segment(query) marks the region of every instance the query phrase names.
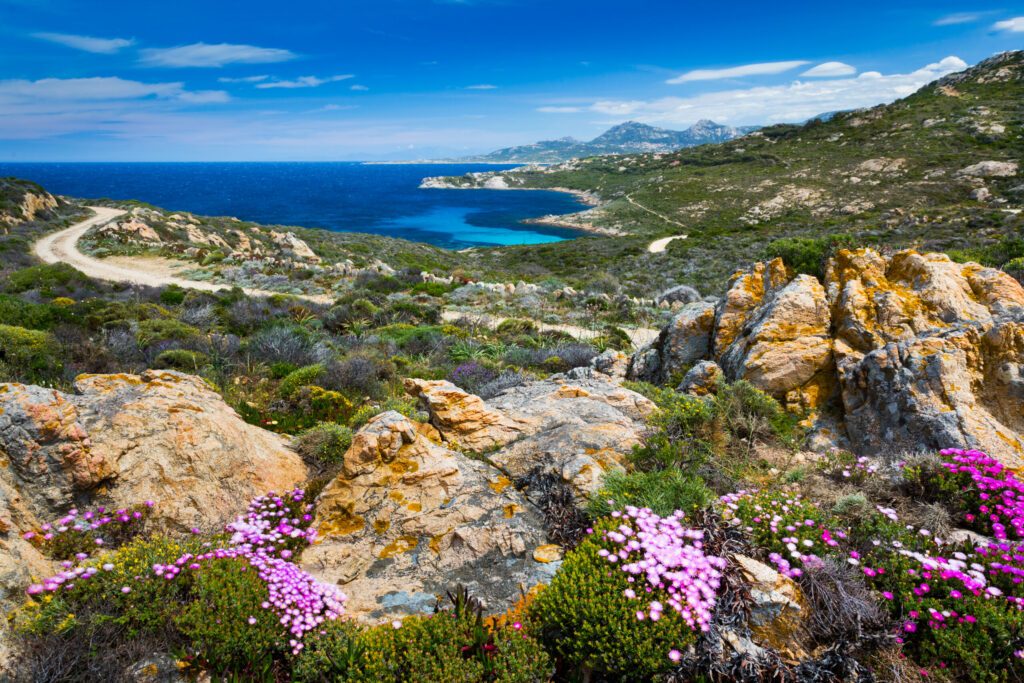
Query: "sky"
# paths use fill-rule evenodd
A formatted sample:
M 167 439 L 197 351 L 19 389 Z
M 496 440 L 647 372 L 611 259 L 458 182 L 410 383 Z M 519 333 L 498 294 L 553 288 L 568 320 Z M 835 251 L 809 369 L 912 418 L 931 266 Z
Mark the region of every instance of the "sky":
M 586 140 L 627 119 L 680 130 L 703 118 L 736 126 L 802 121 L 821 113 L 874 105 L 906 96 L 927 82 L 1006 50 L 1024 48 L 1024 0 L 974 1 L 715 2 L 683 0 L 313 0 L 302 1 L 235 0 L 0 0 L 0 161 L 206 161 L 423 159 L 460 156 L 567 135 Z

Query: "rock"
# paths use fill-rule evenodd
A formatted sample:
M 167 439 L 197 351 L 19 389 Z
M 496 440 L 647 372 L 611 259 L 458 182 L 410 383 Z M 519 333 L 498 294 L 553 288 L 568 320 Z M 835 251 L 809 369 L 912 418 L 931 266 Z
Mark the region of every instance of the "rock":
M 800 389 L 832 366 L 832 343 L 830 335 L 831 318 L 824 288 L 814 276 L 799 275 L 782 288 L 771 292 L 754 315 L 750 316 L 735 338 L 722 354 L 720 363 L 727 376 L 746 380 L 768 393 L 784 399 L 789 392 Z M 816 406 L 816 399 L 809 402 Z
M 715 392 L 719 383 L 724 379 L 724 374 L 720 366 L 712 361 L 700 361 L 689 370 L 678 387 L 677 391 L 697 396 L 705 396 Z
M 523 477 L 537 470 L 551 473 L 570 483 L 578 495 L 585 496 L 596 490 L 605 471 L 620 467 L 624 458 L 639 441 L 645 418 L 656 409 L 651 401 L 606 379 L 597 378 L 573 380 L 556 376 L 548 380 L 531 382 L 509 389 L 486 403 L 446 382 L 407 381 L 406 388 L 423 400 L 431 415 L 431 421 L 446 442 L 464 448 L 468 438 L 488 460 L 513 478 Z
M 588 366 L 583 366 L 571 369 L 561 376 L 568 380 L 595 379 L 606 379 L 618 382 L 626 379 L 630 362 L 630 357 L 619 351 L 608 349 L 593 358 Z
M 562 547 L 556 544 L 545 544 L 536 548 L 533 553 L 534 560 L 541 563 L 547 563 L 556 562 L 562 560 L 564 555 L 564 551 Z
M 706 357 L 710 350 L 711 338 L 715 321 L 715 304 L 703 301 L 686 305 L 661 332 L 658 338 L 649 346 L 637 352 L 632 359 L 628 375 L 632 379 L 661 383 L 671 378 L 673 374 L 685 371 L 694 363 Z
M 737 554 L 731 557 L 749 583 L 751 600 L 750 628 L 752 642 L 759 647 L 775 649 L 787 661 L 796 662 L 807 658 L 809 654 L 803 643 L 802 628 L 805 610 L 801 591 L 795 583 L 766 564 L 745 556 Z
M 156 653 L 129 666 L 124 673 L 124 680 L 136 683 L 177 683 L 191 680 L 179 669 L 177 660 L 169 655 Z M 208 680 L 210 676 L 206 675 L 199 678 Z
M 438 597 L 462 582 L 494 613 L 510 607 L 522 590 L 549 579 L 560 563 L 534 560 L 534 551 L 547 545 L 542 516 L 499 470 L 483 461 L 464 456 L 426 438 L 411 420 L 391 410 L 373 418 L 358 432 L 344 458 L 343 471 L 321 492 L 316 504 L 317 543 L 302 554 L 302 565 L 322 580 L 342 586 L 349 598 L 346 611 L 366 621 L 431 611 Z
M 176 529 L 220 526 L 244 510 L 249 499 L 271 490 L 283 491 L 305 481 L 307 471 L 300 458 L 287 447 L 283 438 L 245 423 L 201 378 L 170 371 L 149 370 L 140 375 L 81 375 L 75 382 L 76 395 L 21 384 L 0 384 L 0 452 L 7 458 L 11 487 L 23 496 L 30 511 L 41 520 L 61 515 L 71 503 L 128 506 L 151 500 L 155 501 L 154 518 Z
M 685 285 L 677 285 L 658 294 L 655 298 L 655 305 L 660 306 L 663 304 L 690 304 L 701 300 L 701 294 L 695 288 Z
M 730 280 L 725 297 L 719 305 L 714 322 L 711 351 L 714 357 L 719 357 L 740 333 L 751 311 L 761 304 L 767 295 L 786 284 L 788 280 L 785 265 L 781 259 L 777 258 L 771 261 L 755 264 L 750 271 L 740 271 L 734 274 Z
M 1017 174 L 1019 166 L 1017 162 L 1007 161 L 993 161 L 984 161 L 971 165 L 957 171 L 956 175 L 959 177 L 976 178 L 997 177 L 1011 177 Z

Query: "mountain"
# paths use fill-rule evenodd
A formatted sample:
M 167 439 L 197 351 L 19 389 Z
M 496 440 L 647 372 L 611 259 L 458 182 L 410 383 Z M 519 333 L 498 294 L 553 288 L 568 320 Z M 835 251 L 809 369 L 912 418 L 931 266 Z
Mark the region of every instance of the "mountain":
M 685 131 L 675 131 L 630 121 L 615 126 L 590 141 L 583 141 L 569 137 L 501 149 L 485 155 L 467 158 L 461 161 L 548 163 L 555 163 L 571 159 L 612 154 L 671 152 L 682 148 L 727 141 L 744 135 L 757 129 L 753 126 L 743 127 L 731 127 L 708 120 L 700 120 Z

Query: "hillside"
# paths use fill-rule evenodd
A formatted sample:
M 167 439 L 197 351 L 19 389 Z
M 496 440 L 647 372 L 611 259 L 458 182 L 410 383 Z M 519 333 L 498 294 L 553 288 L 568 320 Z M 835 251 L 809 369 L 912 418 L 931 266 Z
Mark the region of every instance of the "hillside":
M 677 131 L 655 127 L 632 121 L 616 125 L 588 142 L 568 137 L 501 149 L 484 155 L 466 158 L 461 161 L 500 163 L 556 163 L 578 158 L 604 155 L 658 152 L 668 152 L 683 148 L 726 141 L 745 135 L 758 127 L 732 127 L 719 124 L 709 120 L 702 120 L 685 130 Z
M 15 178 L 0 178 L 0 226 L 5 229 L 22 223 L 53 218 L 64 203 L 47 192 L 37 184 Z
M 738 140 L 674 152 L 581 159 L 544 168 L 527 168 L 437 181 L 452 187 L 504 185 L 511 188 L 565 188 L 589 193 L 602 199 L 602 206 L 557 221 L 614 230 L 629 237 L 588 239 L 585 251 L 569 243 L 503 250 L 503 258 L 559 274 L 606 270 L 628 287 L 654 289 L 674 279 L 704 288 L 722 283 L 738 265 L 766 255 L 775 240 L 848 235 L 852 243 L 892 247 L 909 246 L 959 253 L 997 266 L 1022 253 L 1004 247 L 1020 232 L 1024 183 L 1018 166 L 1024 155 L 1024 53 L 1012 52 L 993 57 L 964 72 L 946 77 L 897 102 L 865 110 L 839 113 L 827 120 L 765 128 Z M 654 238 L 687 233 L 688 239 L 672 241 L 663 254 L 646 254 L 646 247 Z

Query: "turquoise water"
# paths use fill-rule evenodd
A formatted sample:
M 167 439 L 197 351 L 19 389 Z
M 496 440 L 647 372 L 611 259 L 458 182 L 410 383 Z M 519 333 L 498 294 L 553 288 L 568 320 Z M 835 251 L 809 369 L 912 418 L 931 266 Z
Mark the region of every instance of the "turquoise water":
M 293 225 L 339 231 L 365 232 L 429 243 L 446 248 L 547 243 L 581 236 L 576 230 L 525 224 L 524 219 L 576 212 L 586 207 L 570 194 L 545 191 L 455 190 L 418 189 L 422 177 L 506 168 L 510 165 L 460 164 L 364 164 L 356 162 L 318 163 L 0 163 L 0 176 L 14 176 L 36 181 L 52 192 L 81 198 L 137 199 L 166 209 L 206 215 L 228 215 L 265 224 Z

